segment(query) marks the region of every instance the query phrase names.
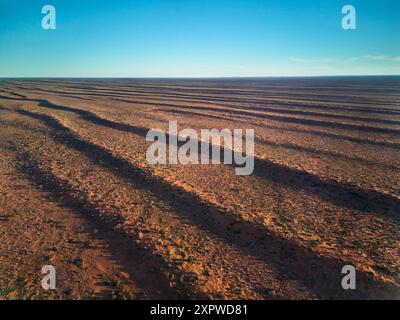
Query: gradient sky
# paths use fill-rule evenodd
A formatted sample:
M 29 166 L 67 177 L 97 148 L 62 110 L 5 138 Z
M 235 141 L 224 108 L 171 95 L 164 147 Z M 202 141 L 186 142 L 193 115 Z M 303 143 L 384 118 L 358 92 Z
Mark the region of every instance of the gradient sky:
M 227 0 L 97 0 L 61 0 L 0 0 L 0 77 L 185 77 L 282 76 L 400 74 L 400 0 L 394 0 Z M 44 31 L 41 27 L 41 7 L 47 4 L 55 5 L 57 12 L 57 29 Z M 341 8 L 348 3 L 357 9 L 357 30 L 343 30 L 341 26 Z

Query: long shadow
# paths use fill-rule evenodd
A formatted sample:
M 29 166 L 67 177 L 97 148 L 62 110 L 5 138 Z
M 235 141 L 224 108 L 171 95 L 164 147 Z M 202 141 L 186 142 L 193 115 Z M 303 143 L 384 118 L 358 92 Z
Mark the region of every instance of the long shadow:
M 350 100 L 357 103 L 371 104 L 372 105 L 381 104 L 382 99 L 373 96 L 365 97 L 354 95 L 341 95 L 327 94 L 322 90 L 322 94 L 316 90 L 308 90 L 296 93 L 290 92 L 290 90 L 282 91 L 277 90 L 265 92 L 261 91 L 236 90 L 232 91 L 220 90 L 208 87 L 200 90 L 196 89 L 168 88 L 152 87 L 141 88 L 135 87 L 128 90 L 117 90 L 118 92 L 151 94 L 153 95 L 181 97 L 192 97 L 204 99 L 229 99 L 229 101 L 237 100 L 249 103 L 258 103 L 256 102 L 267 103 L 265 99 L 276 98 L 298 99 L 325 102 L 346 102 Z M 392 104 L 396 105 L 397 101 L 394 99 L 389 101 L 385 95 L 386 100 L 384 102 L 388 105 Z M 247 98 L 238 98 L 238 96 L 244 96 Z M 247 97 L 255 97 L 256 99 L 249 98 Z M 105 90 L 103 91 L 110 92 L 109 90 Z M 312 99 L 306 99 L 305 97 L 310 98 Z M 211 93 L 214 95 L 207 95 Z
M 23 95 L 15 92 L 13 90 L 12 92 L 5 90 L 1 90 L 1 92 L 8 94 L 10 94 L 15 96 L 17 97 L 9 97 L 1 95 L 0 98 L 6 99 L 9 98 L 17 100 L 18 99 L 24 99 L 27 97 Z
M 252 112 L 242 111 L 243 110 L 224 109 L 211 107 L 207 107 L 206 110 L 225 113 L 229 113 L 248 116 L 255 118 L 261 118 L 268 119 L 280 122 L 289 123 L 321 127 L 328 127 L 334 129 L 339 129 L 355 131 L 362 131 L 396 135 L 396 136 L 400 135 L 400 129 L 386 128 L 362 125 L 357 125 L 342 123 L 334 123 L 320 120 L 310 119 L 306 119 L 291 117 L 270 115 L 268 114 L 256 114 Z M 171 107 L 185 109 L 201 110 L 205 111 L 205 107 L 195 106 L 183 106 L 174 104 L 146 103 L 151 105 Z
M 326 137 L 338 140 L 344 140 L 361 144 L 367 144 L 385 147 L 395 149 L 400 149 L 400 143 L 389 142 L 381 141 L 377 141 L 364 138 L 354 137 L 326 132 L 296 128 L 289 128 L 280 126 L 268 125 L 264 124 L 262 125 L 255 123 L 254 125 L 272 129 L 277 130 L 310 134 L 316 135 L 317 136 Z M 155 110 L 159 111 L 176 114 L 195 115 L 204 117 L 208 117 L 223 120 L 228 120 L 226 117 L 202 113 L 198 112 L 181 110 L 171 109 L 164 109 L 160 108 Z M 244 123 L 249 123 L 249 121 L 241 120 L 237 118 L 229 121 L 236 121 Z
M 122 131 L 129 132 L 142 136 L 146 136 L 149 129 L 147 128 L 134 126 L 128 124 L 120 123 L 99 117 L 92 113 L 91 112 L 66 106 L 57 105 L 47 101 L 48 100 L 43 100 L 39 102 L 39 106 L 46 107 L 51 109 L 55 109 L 63 111 L 71 112 L 77 114 L 84 119 L 89 121 L 95 124 L 115 129 Z
M 382 103 L 381 99 L 377 99 L 372 97 L 365 98 L 350 96 L 326 96 L 311 91 L 299 93 L 294 95 L 287 92 L 270 92 L 266 93 L 258 91 L 253 93 L 237 91 L 235 92 L 213 92 L 215 95 L 207 95 L 210 91 L 208 87 L 206 91 L 199 95 L 200 92 L 195 92 L 186 90 L 169 89 L 169 90 L 154 88 L 156 90 L 149 90 L 148 88 L 139 90 L 135 88 L 129 92 L 134 94 L 138 93 L 154 95 L 170 98 L 172 97 L 181 98 L 194 98 L 197 100 L 210 101 L 237 102 L 253 104 L 261 104 L 270 103 L 277 99 L 282 100 L 282 98 L 290 99 L 307 103 L 316 101 L 324 103 L 338 103 L 351 101 L 354 103 L 361 103 L 371 105 L 396 105 L 397 101 L 395 100 L 387 100 Z M 248 98 L 250 95 L 257 98 Z M 385 109 L 386 110 L 393 110 L 391 109 Z
M 83 100 L 87 101 L 91 101 L 94 100 L 90 98 L 86 98 L 78 95 L 76 96 L 68 94 L 60 94 L 60 96 L 69 98 Z
M 250 104 L 255 105 L 254 110 L 262 111 L 263 109 L 268 110 L 277 107 L 299 108 L 306 109 L 312 109 L 322 111 L 334 111 L 345 110 L 348 112 L 372 114 L 371 113 L 386 115 L 400 115 L 400 111 L 394 109 L 386 108 L 359 107 L 351 106 L 339 106 L 341 107 L 326 105 L 320 105 L 305 103 L 287 102 L 287 103 L 277 100 L 272 99 L 264 100 L 247 100 L 240 98 L 227 99 L 221 98 L 208 98 L 192 97 L 188 96 L 188 99 L 179 99 L 179 101 L 191 103 L 195 101 L 200 103 L 217 105 L 223 107 L 228 107 L 220 102 L 225 102 L 239 104 Z M 360 103 L 378 105 L 381 103 L 364 102 Z M 248 109 L 248 106 L 234 106 L 243 109 Z M 325 102 L 334 102 L 339 104 L 342 102 L 334 100 Z M 276 99 L 282 98 L 282 95 L 277 95 Z M 273 105 L 270 107 L 265 107 L 265 105 Z M 352 100 L 352 104 L 357 102 Z M 313 102 L 316 100 L 308 100 Z
M 400 218 L 400 200 L 393 196 L 372 190 L 366 190 L 352 184 L 322 179 L 317 175 L 312 174 L 255 157 L 254 160 L 254 174 L 268 181 L 272 181 L 280 185 L 304 190 L 324 200 L 340 206 L 368 213 L 376 213 L 384 215 L 385 217 L 398 223 Z M 64 106 L 55 105 L 46 101 L 42 101 L 40 105 L 50 108 L 54 108 L 75 113 L 95 124 L 136 134 L 145 137 L 148 131 L 148 128 L 134 126 L 126 124 L 118 123 L 98 117 L 88 111 Z M 198 143 L 199 150 L 205 150 L 201 142 Z M 172 138 L 177 138 L 166 134 L 168 142 Z M 220 153 L 223 154 L 224 150 L 223 148 Z M 216 147 L 210 146 L 211 150 Z
M 364 117 L 358 117 L 350 115 L 336 114 L 317 112 L 307 111 L 292 109 L 287 109 L 267 107 L 246 107 L 245 109 L 256 111 L 266 111 L 272 113 L 286 114 L 290 114 L 308 116 L 313 116 L 326 118 L 341 119 L 362 122 L 372 122 L 385 124 L 390 125 L 400 125 L 400 121 L 398 120 L 382 119 L 378 118 Z
M 187 95 L 187 99 L 181 98 L 182 94 L 172 94 L 164 95 L 159 92 L 154 92 L 157 94 L 157 98 L 176 96 L 182 102 L 192 103 L 194 100 L 203 103 L 213 103 L 213 105 L 219 105 L 215 103 L 217 102 L 251 103 L 258 106 L 254 107 L 244 106 L 235 106 L 235 108 L 258 111 L 265 111 L 279 113 L 284 113 L 315 116 L 343 119 L 347 119 L 355 121 L 363 121 L 377 122 L 387 124 L 399 124 L 399 120 L 394 120 L 371 118 L 366 117 L 362 119 L 355 116 L 336 114 L 328 114 L 320 112 L 304 111 L 295 109 L 313 109 L 326 111 L 329 110 L 331 111 L 346 110 L 350 112 L 371 114 L 372 113 L 388 115 L 400 115 L 400 111 L 393 109 L 382 108 L 342 107 L 334 107 L 326 105 L 318 105 L 287 103 L 275 101 L 262 101 L 258 100 L 250 101 L 239 98 L 228 99 L 205 97 L 205 98 Z M 123 95 L 123 92 L 115 91 L 105 93 L 101 90 L 95 90 L 99 92 L 90 91 L 76 92 L 69 92 L 67 96 L 73 98 L 73 97 L 85 99 L 81 97 L 83 94 L 87 96 L 106 97 L 112 98 L 113 100 L 131 103 L 146 103 L 146 101 L 136 100 L 132 100 L 122 99 L 127 95 Z M 61 95 L 65 95 L 65 91 L 60 91 L 47 89 L 37 88 L 39 91 L 56 93 Z M 134 93 L 151 94 L 147 91 L 134 91 L 136 92 L 126 91 L 131 94 Z M 293 109 L 280 109 L 279 106 L 285 106 Z M 274 104 L 270 107 L 265 107 L 265 104 Z M 220 107 L 228 107 L 228 106 L 219 104 Z M 142 99 L 146 99 L 146 96 L 141 96 Z M 151 99 L 154 100 L 154 95 Z
M 341 160 L 350 161 L 354 162 L 358 164 L 363 164 L 371 166 L 376 167 L 393 170 L 400 170 L 400 167 L 394 165 L 390 165 L 373 161 L 358 157 L 354 156 L 354 157 L 342 154 L 329 151 L 315 149 L 313 148 L 290 144 L 291 143 L 278 143 L 263 139 L 257 140 L 261 144 L 271 146 L 273 147 L 286 149 L 313 155 L 314 156 L 320 156 L 338 159 Z
M 113 259 L 122 264 L 124 271 L 129 273 L 131 279 L 135 279 L 146 291 L 161 299 L 205 298 L 205 296 L 195 292 L 191 284 L 179 283 L 174 287 L 170 286 L 170 280 L 163 273 L 164 270 L 175 275 L 179 280 L 183 275 L 185 279 L 190 279 L 193 275 L 185 273 L 165 261 L 162 257 L 153 254 L 151 250 L 145 246 L 136 243 L 137 236 L 132 232 L 128 233 L 118 228 L 113 228 L 124 219 L 121 217 L 104 217 L 98 210 L 94 204 L 89 201 L 86 197 L 77 196 L 73 189 L 65 182 L 59 179 L 49 171 L 43 171 L 36 162 L 26 151 L 21 153 L 15 149 L 14 151 L 17 155 L 19 170 L 29 179 L 43 190 L 49 193 L 57 201 L 63 206 L 72 210 L 80 215 L 88 224 L 91 231 L 91 235 L 107 242 Z
M 367 165 L 376 166 L 388 169 L 395 170 L 399 170 L 400 168 L 394 165 L 389 165 L 357 157 L 347 156 L 343 154 L 306 147 L 295 145 L 288 143 L 278 143 L 263 139 L 256 139 L 257 142 L 261 144 L 294 151 L 306 153 L 318 156 L 325 156 L 348 161 L 353 161 L 358 163 L 362 163 Z M 232 120 L 225 117 L 214 115 L 200 113 L 187 111 L 176 110 L 172 110 L 156 109 L 156 111 L 166 112 L 170 112 L 176 114 L 182 114 L 193 115 L 202 117 L 207 118 L 213 118 L 221 120 L 226 120 L 238 122 L 242 122 L 248 124 L 248 121 L 244 121 L 237 119 Z M 277 127 L 271 127 L 271 129 L 284 129 Z M 306 133 L 310 133 L 309 131 Z
M 360 113 L 372 114 L 393 115 L 400 115 L 400 110 L 398 110 L 387 108 L 378 108 L 362 107 L 340 106 L 340 107 L 325 105 L 298 104 L 294 103 L 276 102 L 269 102 L 278 106 L 293 107 L 297 108 L 314 109 L 326 111 L 327 110 L 332 111 L 345 110 L 349 112 Z
M 340 182 L 333 180 L 321 179 L 319 176 L 291 168 L 262 159 L 254 158 L 254 174 L 268 181 L 271 181 L 277 184 L 305 191 L 316 196 L 321 199 L 337 205 L 367 213 L 380 214 L 396 223 L 400 222 L 400 200 L 392 195 L 384 194 L 374 190 L 363 189 L 350 183 Z
M 139 86 L 130 86 L 130 90 L 119 90 L 119 86 L 111 92 L 104 94 L 111 96 L 116 91 L 120 93 L 126 92 L 132 94 L 141 93 L 169 97 L 188 98 L 206 101 L 221 101 L 260 104 L 264 105 L 273 103 L 280 104 L 279 101 L 268 99 L 271 98 L 281 98 L 283 97 L 302 98 L 306 95 L 316 97 L 309 101 L 314 101 L 319 98 L 323 102 L 333 102 L 338 103 L 347 102 L 350 98 L 352 102 L 375 105 L 381 105 L 392 104 L 396 105 L 396 100 L 381 103 L 381 100 L 373 97 L 356 97 L 324 95 L 316 94 L 314 89 L 310 91 L 305 88 L 306 92 L 293 94 L 289 91 L 277 92 L 258 92 L 237 90 L 228 92 L 209 88 L 193 89 L 184 88 L 179 85 L 172 93 L 170 87 L 166 88 L 154 86 Z M 375 111 L 379 113 L 395 114 L 400 114 L 400 111 L 388 108 L 382 108 L 376 109 L 374 108 L 350 107 L 355 112 L 366 112 L 370 113 Z M 243 94 L 249 96 L 255 96 L 265 100 L 255 99 L 245 99 L 236 97 L 226 98 L 215 95 L 210 96 L 204 95 L 196 97 L 196 93 L 209 93 L 211 89 L 215 94 Z M 97 94 L 92 91 L 108 91 L 87 85 L 75 87 L 84 90 L 86 94 Z M 325 110 L 333 107 L 322 105 L 320 106 L 314 105 L 316 107 Z M 295 101 L 288 103 L 294 106 Z M 309 105 L 304 103 L 303 108 Z M 47 82 L 54 84 L 54 81 Z M 63 83 L 61 80 L 56 83 Z M 362 90 L 368 93 L 369 90 Z M 348 90 L 354 90 L 354 87 Z M 139 90 L 144 88 L 147 90 Z M 344 91 L 344 88 L 339 89 Z
M 338 115 L 338 114 L 331 115 L 323 112 L 330 111 L 336 112 L 339 111 L 344 111 L 354 113 L 359 113 L 363 115 L 379 114 L 387 116 L 396 115 L 400 115 L 400 111 L 392 109 L 379 108 L 379 109 L 364 107 L 366 108 L 358 107 L 360 108 L 345 106 L 339 106 L 319 105 L 291 103 L 285 103 L 281 101 L 265 101 L 256 103 L 252 103 L 252 106 L 244 105 L 240 105 L 240 103 L 247 103 L 239 99 L 225 102 L 234 103 L 236 105 L 230 105 L 222 104 L 220 103 L 226 101 L 214 101 L 212 98 L 207 100 L 194 98 L 186 99 L 173 99 L 161 98 L 157 95 L 157 100 L 162 102 L 162 100 L 173 101 L 190 104 L 194 102 L 200 103 L 206 105 L 203 107 L 207 108 L 209 104 L 224 108 L 234 108 L 244 110 L 267 111 L 281 113 L 289 113 L 320 116 L 334 117 L 355 120 L 359 121 L 360 119 L 355 116 Z M 381 121 L 381 119 L 371 118 L 364 118 L 370 121 L 385 122 L 385 120 Z M 124 102 L 138 103 L 142 100 L 126 100 L 125 98 Z M 155 97 L 142 97 L 140 98 L 150 100 L 154 103 Z M 304 111 L 310 109 L 320 111 L 315 113 L 311 111 Z M 290 108 L 288 109 L 281 109 L 279 107 Z M 388 124 L 396 124 L 389 121 Z M 113 99 L 122 101 L 122 99 Z
M 327 182 L 315 175 L 278 165 L 268 161 L 255 158 L 255 168 L 254 173 L 259 176 L 283 185 L 309 190 L 322 199 L 353 209 L 360 210 L 366 212 L 375 212 L 384 214 L 397 222 L 399 218 L 399 212 L 392 209 L 400 207 L 400 201 L 396 198 L 390 195 L 386 195 L 372 190 L 364 190 L 353 185 L 340 183 L 333 181 Z M 54 104 L 46 100 L 40 99 L 28 99 L 38 102 L 40 106 L 62 110 L 75 113 L 92 122 L 104 126 L 145 136 L 148 130 L 147 128 L 137 127 L 131 125 L 118 123 L 106 119 L 100 118 L 88 111 Z M 16 98 L 9 98 L 13 100 L 20 100 Z
M 323 180 L 318 176 L 284 166 L 275 164 L 269 161 L 255 158 L 255 167 L 254 174 L 279 184 L 308 190 L 319 197 L 330 202 L 353 209 L 359 210 L 365 212 L 374 212 L 384 214 L 398 223 L 399 218 L 399 214 L 398 210 L 394 211 L 393 208 L 400 208 L 400 200 L 393 196 L 384 194 L 371 190 L 364 190 L 354 185 L 343 183 L 339 183 L 333 180 L 329 181 Z M 98 117 L 91 112 L 70 107 L 57 105 L 45 100 L 36 100 L 40 106 L 74 113 L 79 115 L 83 118 L 96 124 L 115 129 L 136 134 L 145 137 L 148 131 L 148 128 L 134 126 L 113 121 Z M 374 203 L 370 201 L 378 201 Z
M 311 109 L 336 111 L 345 109 L 350 112 L 371 114 L 371 113 L 391 115 L 400 115 L 400 111 L 394 109 L 384 108 L 353 107 L 341 106 L 340 108 L 327 105 L 321 105 L 301 104 L 280 102 L 273 100 L 267 100 L 263 101 L 257 100 L 244 100 L 241 98 L 234 98 L 230 99 L 214 97 L 199 97 L 191 95 L 186 95 L 154 91 L 152 96 L 148 97 L 154 100 L 154 94 L 158 98 L 171 100 L 171 96 L 177 98 L 182 102 L 192 103 L 194 101 L 208 104 L 211 103 L 215 105 L 219 102 L 251 103 L 258 106 L 252 107 L 234 106 L 241 109 L 249 109 L 261 111 L 266 110 L 272 112 L 278 112 L 276 107 L 283 106 L 294 108 Z M 117 91 L 115 90 L 108 92 L 98 89 L 100 90 L 95 90 L 79 92 L 68 92 L 71 94 L 79 96 L 83 94 L 91 96 L 95 96 L 115 98 L 114 100 L 118 100 L 128 102 L 141 102 L 137 100 L 121 100 L 117 97 L 124 97 L 128 96 L 122 90 Z M 132 91 L 126 90 L 125 92 L 130 94 L 142 94 L 141 98 L 145 100 L 147 95 L 151 95 L 153 91 L 142 91 L 138 90 Z M 391 122 L 387 122 L 383 119 L 370 118 L 366 120 L 381 122 L 391 124 L 397 124 L 399 121 Z M 65 94 L 65 91 L 48 90 L 37 88 L 37 90 L 61 94 Z M 348 119 L 359 120 L 357 117 L 343 115 L 343 118 Z M 265 104 L 273 104 L 273 107 L 265 107 Z M 323 113 L 316 113 L 315 115 L 321 116 L 326 115 Z M 295 109 L 293 110 L 288 110 L 287 112 L 297 113 Z M 223 108 L 228 106 L 219 104 Z M 307 114 L 309 113 L 305 111 L 299 111 Z M 285 109 L 280 113 L 286 113 Z M 380 104 L 377 101 L 374 105 Z M 342 117 L 342 115 L 337 115 L 338 117 Z M 277 95 L 277 97 L 281 97 L 281 95 Z M 327 115 L 334 117 L 333 115 Z
M 359 117 L 352 115 L 326 113 L 324 112 L 306 111 L 303 109 L 318 109 L 326 111 L 342 111 L 343 109 L 336 107 L 321 107 L 302 105 L 287 104 L 285 109 L 279 107 L 285 105 L 282 103 L 273 103 L 273 106 L 269 107 L 263 105 L 261 106 L 242 106 L 238 105 L 232 106 L 217 104 L 220 108 L 221 111 L 236 109 L 257 111 L 261 112 L 264 111 L 272 113 L 301 115 L 306 116 L 312 116 L 336 119 L 340 119 L 361 122 L 372 122 L 390 125 L 400 125 L 400 120 L 386 119 L 382 119 L 374 117 Z M 392 112 L 386 113 L 381 109 L 376 110 L 371 108 L 370 110 L 363 110 L 364 113 L 369 114 L 373 113 L 382 114 L 396 114 L 400 115 L 400 110 L 397 114 L 395 110 Z M 193 103 L 196 99 L 190 100 L 178 100 L 181 102 Z M 215 107 L 216 104 L 211 101 L 203 101 L 203 103 L 212 102 Z M 348 112 L 352 112 L 354 109 L 345 109 Z M 205 111 L 210 107 L 202 107 Z M 114 100 L 122 101 L 122 99 L 116 98 Z M 142 103 L 139 99 L 136 103 Z M 236 103 L 240 103 L 242 101 L 235 101 Z M 130 100 L 124 100 L 124 102 L 128 102 Z
M 98 145 L 83 140 L 52 117 L 21 110 L 20 113 L 31 117 L 40 120 L 54 130 L 54 140 L 82 153 L 93 162 L 105 167 L 136 187 L 152 192 L 158 200 L 167 203 L 175 208 L 177 213 L 187 218 L 200 228 L 212 233 L 219 238 L 235 245 L 247 254 L 252 255 L 274 267 L 282 278 L 301 282 L 318 297 L 325 298 L 382 298 L 394 296 L 398 291 L 398 286 L 385 284 L 372 277 L 370 273 L 357 271 L 358 290 L 341 290 L 341 268 L 349 262 L 320 255 L 308 248 L 299 245 L 293 241 L 281 237 L 277 234 L 261 225 L 247 221 L 238 221 L 236 215 L 228 211 L 224 211 L 203 200 L 196 195 L 177 186 L 173 186 L 161 178 L 149 174 L 127 161 L 115 156 L 111 153 Z
M 7 97 L 9 96 L 0 95 L 0 99 L 10 100 L 14 100 L 21 101 L 26 99 L 21 98 Z
M 37 102 L 39 106 L 57 110 L 65 111 L 70 112 L 77 114 L 83 118 L 96 124 L 115 129 L 123 131 L 130 132 L 143 136 L 145 136 L 148 130 L 147 128 L 137 127 L 130 125 L 116 122 L 101 118 L 88 111 L 80 109 L 55 104 L 43 99 L 34 99 L 26 98 L 22 99 L 3 96 L 0 95 L 0 98 L 4 99 L 20 101 L 28 101 Z
M 400 110 L 387 108 L 358 107 L 346 106 L 336 107 L 327 105 L 303 104 L 292 102 L 285 102 L 273 100 L 251 100 L 239 98 L 235 98 L 227 99 L 229 98 L 206 97 L 198 97 L 187 95 L 187 99 L 180 94 L 162 94 L 154 93 L 157 98 L 164 98 L 170 100 L 176 98 L 183 102 L 192 103 L 196 100 L 198 103 L 213 104 L 220 102 L 237 103 L 244 103 L 259 106 L 257 110 L 261 110 L 266 104 L 271 105 L 310 109 L 337 111 L 343 109 L 349 112 L 361 113 L 365 113 L 369 114 L 374 113 L 386 115 L 400 115 Z M 94 95 L 114 97 L 118 95 L 110 94 L 101 94 L 93 93 Z M 121 100 L 118 98 L 113 99 L 130 103 L 139 102 L 135 100 Z M 151 94 L 148 92 L 143 90 L 142 94 Z M 374 103 L 369 102 L 369 104 L 378 105 L 378 102 Z M 325 101 L 328 102 L 332 102 L 341 103 L 337 101 Z M 151 99 L 154 100 L 154 96 L 150 96 Z M 368 104 L 367 102 L 360 102 L 364 104 Z M 243 105 L 242 109 L 247 109 Z M 141 97 L 142 99 L 146 99 L 146 97 Z M 220 105 L 226 107 L 226 105 Z
M 400 217 L 400 200 L 393 196 L 385 194 L 372 190 L 365 190 L 351 184 L 338 182 L 333 180 L 323 180 L 318 176 L 271 162 L 271 161 L 255 158 L 255 168 L 254 173 L 259 176 L 275 183 L 308 191 L 323 199 L 336 204 L 365 212 L 375 212 L 383 214 L 394 221 L 398 222 Z M 302 150 L 305 151 L 313 151 L 311 150 Z
M 382 128 L 366 126 L 334 123 L 315 120 L 302 119 L 286 117 L 280 117 L 269 115 L 254 115 L 254 113 L 237 110 L 228 110 L 228 112 L 246 115 L 250 115 L 254 117 L 268 118 L 274 120 L 286 122 L 290 122 L 302 124 L 319 126 L 335 128 L 339 127 L 343 129 L 354 130 L 369 131 L 389 134 L 400 135 L 400 130 L 388 128 Z M 39 103 L 40 106 L 63 110 L 77 113 L 87 118 L 91 117 L 93 121 L 97 121 L 98 124 L 103 123 L 103 125 L 125 128 L 126 131 L 134 132 L 135 130 L 132 125 L 130 130 L 128 125 L 122 124 L 99 118 L 93 114 L 80 109 L 60 106 L 43 99 L 15 98 L 0 95 L 0 98 L 4 99 L 21 101 L 31 101 Z M 396 143 L 389 143 L 382 141 L 372 141 L 372 140 L 327 133 L 317 132 L 318 135 L 330 137 L 337 139 L 339 137 L 346 140 L 359 143 L 365 143 L 392 148 L 398 149 L 400 148 L 400 144 Z M 183 107 L 179 105 L 171 104 L 165 104 L 145 102 L 140 102 L 140 103 L 149 105 L 158 106 L 177 107 L 187 109 L 204 110 L 204 107 L 191 106 Z M 311 132 L 308 130 L 286 128 L 284 130 L 302 132 Z M 210 111 L 225 112 L 219 108 L 206 108 Z M 126 101 L 123 99 L 113 99 L 120 101 Z

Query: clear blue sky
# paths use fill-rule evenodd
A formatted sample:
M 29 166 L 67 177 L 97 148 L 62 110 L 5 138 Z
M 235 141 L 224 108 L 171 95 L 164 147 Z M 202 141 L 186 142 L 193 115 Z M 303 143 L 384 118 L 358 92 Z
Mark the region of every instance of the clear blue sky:
M 400 74 L 400 0 L 394 0 L 163 0 L 97 0 L 43 0 L 0 0 L 0 77 L 48 77 L 53 76 L 76 77 L 196 77 L 219 76 L 293 76 L 359 74 Z M 41 27 L 41 7 L 47 4 L 55 5 L 57 12 L 57 29 L 45 31 Z M 343 30 L 341 26 L 341 7 L 347 4 L 353 5 L 357 11 L 357 30 Z

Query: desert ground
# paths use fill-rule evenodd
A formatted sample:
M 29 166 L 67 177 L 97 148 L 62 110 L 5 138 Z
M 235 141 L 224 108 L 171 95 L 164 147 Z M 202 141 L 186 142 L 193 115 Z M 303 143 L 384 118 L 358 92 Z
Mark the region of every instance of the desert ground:
M 400 77 L 334 77 L 330 78 L 200 79 L 1 79 L 0 87 L 0 299 L 369 299 L 400 298 L 400 229 Z M 146 159 L 146 134 L 151 128 L 167 129 L 169 120 L 176 120 L 180 128 L 255 129 L 255 169 L 251 176 L 238 176 L 230 164 L 149 165 Z M 58 273 L 56 290 L 44 290 L 41 285 L 41 267 L 52 264 Z M 357 289 L 345 291 L 341 285 L 344 265 L 352 265 L 356 268 Z

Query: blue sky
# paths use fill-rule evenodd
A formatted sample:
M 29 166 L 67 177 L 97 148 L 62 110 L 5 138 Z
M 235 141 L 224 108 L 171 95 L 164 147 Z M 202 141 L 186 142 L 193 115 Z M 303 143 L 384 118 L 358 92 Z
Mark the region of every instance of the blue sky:
M 77 0 L 0 0 L 0 77 L 214 77 L 249 76 L 291 76 L 400 74 L 400 0 L 280 0 L 115 0 L 111 1 Z M 57 30 L 43 30 L 41 26 L 42 15 L 41 10 L 45 4 L 55 5 L 57 15 Z M 357 30 L 344 30 L 341 26 L 341 8 L 349 3 L 356 8 Z

